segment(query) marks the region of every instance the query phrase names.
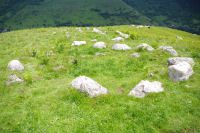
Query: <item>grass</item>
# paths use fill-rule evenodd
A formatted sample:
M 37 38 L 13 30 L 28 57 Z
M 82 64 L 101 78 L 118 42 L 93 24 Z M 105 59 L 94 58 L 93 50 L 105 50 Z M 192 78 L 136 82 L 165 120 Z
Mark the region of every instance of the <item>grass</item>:
M 200 53 L 200 36 L 172 29 L 156 27 L 140 29 L 128 25 L 126 26 L 101 27 L 101 31 L 107 31 L 107 34 L 101 35 L 87 31 L 84 27 L 82 33 L 78 32 L 75 27 L 45 28 L 9 32 L 0 34 L 0 132 L 70 132 L 68 133 L 77 132 L 104 132 L 109 133 L 134 132 L 139 133 L 170 132 L 200 132 L 200 101 L 200 81 Z M 178 82 L 174 82 L 169 79 L 167 72 L 167 60 L 170 56 L 170 54 L 157 50 L 153 52 L 148 52 L 143 50 L 135 51 L 134 48 L 141 43 L 147 43 L 155 48 L 164 45 L 168 45 L 173 46 L 182 57 L 191 57 L 195 60 L 194 73 L 188 81 Z M 79 92 L 71 87 L 70 82 L 79 75 L 84 75 L 92 78 L 108 89 L 109 94 L 91 98 L 87 94 Z M 157 94 L 150 94 L 142 99 L 137 98 L 127 95 L 132 88 L 142 80 L 159 81 L 163 83 L 165 91 Z M 134 49 L 125 52 L 111 50 L 111 46 L 115 43 L 110 39 L 119 36 L 116 32 L 118 30 L 130 34 L 131 38 L 127 39 L 123 42 Z M 19 59 L 21 63 L 25 66 L 25 70 L 22 72 L 11 71 L 7 69 L 8 62 L 14 59 Z M 14 83 L 9 86 L 4 85 L 7 79 L 11 74 L 16 74 L 26 81 L 22 83 Z M 106 42 L 108 49 L 94 49 L 92 39 Z M 70 44 L 75 40 L 83 40 L 87 41 L 87 45 L 76 47 Z M 142 56 L 137 59 L 129 55 L 135 52 L 139 52 Z M 95 56 L 95 52 L 103 52 L 107 54 L 106 56 Z M 64 36 L 67 30 L 71 36 L 71 39 Z M 61 65 L 65 68 L 58 70 L 54 70 L 54 68 Z M 176 36 L 182 36 L 183 40 L 176 39 Z M 155 75 L 152 77 L 148 76 L 151 72 Z M 190 85 L 192 88 L 186 88 L 185 85 Z M 48 55 L 52 51 L 55 55 Z

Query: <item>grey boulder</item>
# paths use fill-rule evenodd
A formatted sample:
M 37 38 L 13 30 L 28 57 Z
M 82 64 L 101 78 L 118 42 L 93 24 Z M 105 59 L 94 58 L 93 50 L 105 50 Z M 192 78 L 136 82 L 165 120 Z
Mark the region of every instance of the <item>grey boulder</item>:
M 8 63 L 8 67 L 9 69 L 15 71 L 13 70 L 20 71 L 24 70 L 24 66 L 17 60 L 13 60 Z
M 125 50 L 123 51 L 127 50 L 130 50 L 132 48 L 125 44 L 116 44 L 112 46 L 112 49 L 117 50 Z
M 157 49 L 162 50 L 168 52 L 173 56 L 178 56 L 178 52 L 177 54 L 176 50 L 172 49 L 174 48 L 170 46 L 161 46 Z

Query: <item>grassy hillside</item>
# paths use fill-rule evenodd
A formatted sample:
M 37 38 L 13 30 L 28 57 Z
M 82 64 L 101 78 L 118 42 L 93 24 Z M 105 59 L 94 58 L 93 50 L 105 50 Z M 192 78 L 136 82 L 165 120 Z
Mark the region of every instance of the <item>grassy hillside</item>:
M 196 33 L 200 33 L 200 17 L 198 5 L 200 4 L 197 0 L 185 1 L 187 0 L 166 0 L 164 1 L 156 0 L 96 0 L 2 0 L 0 7 L 0 30 L 6 29 L 11 30 L 41 27 L 64 26 L 97 26 L 108 25 L 131 24 L 144 24 L 164 26 L 170 26 L 192 32 Z
M 78 32 L 78 30 L 72 27 L 50 28 L 44 28 L 28 30 L 22 30 L 5 33 L 0 33 L 0 133 L 13 132 L 70 132 L 88 132 L 125 133 L 136 132 L 140 133 L 169 132 L 200 132 L 200 81 L 199 83 L 200 75 L 200 36 L 176 30 L 165 28 L 153 27 L 149 29 L 144 28 L 140 30 L 128 25 L 126 26 L 102 27 L 101 30 L 108 32 L 104 35 L 100 35 L 87 30 L 83 27 L 83 32 Z M 195 60 L 194 73 L 188 81 L 178 82 L 174 82 L 169 79 L 167 72 L 167 59 L 172 56 L 167 53 L 157 50 L 153 52 L 142 51 L 135 51 L 134 48 L 141 43 L 147 43 L 153 47 L 157 48 L 162 45 L 166 45 L 173 46 L 177 51 L 181 57 L 191 57 Z M 70 82 L 79 75 L 84 75 L 92 78 L 108 89 L 109 94 L 107 95 L 91 98 L 86 94 L 82 93 L 71 87 Z M 162 83 L 166 91 L 156 94 L 150 94 L 142 99 L 127 95 L 134 86 L 142 80 L 158 81 Z M 124 43 L 132 47 L 132 50 L 124 52 L 111 50 L 111 46 L 115 44 L 111 39 L 120 35 L 114 33 L 117 30 L 130 34 L 131 38 L 125 40 Z M 25 66 L 25 70 L 21 72 L 11 71 L 7 69 L 8 62 L 14 59 L 19 59 L 21 63 Z M 7 79 L 11 74 L 15 74 L 26 81 L 22 83 L 14 83 L 9 86 L 4 85 Z M 108 48 L 100 50 L 93 48 L 93 39 L 106 42 Z M 83 40 L 87 41 L 87 45 L 76 47 L 70 44 L 76 40 Z M 141 57 L 137 59 L 129 55 L 135 52 L 139 52 Z M 95 56 L 96 51 L 106 53 L 106 56 Z M 65 36 L 67 30 L 71 36 L 70 39 Z M 59 66 L 64 66 L 63 69 L 55 70 Z M 176 36 L 181 36 L 183 40 L 177 39 Z M 148 76 L 151 72 L 155 75 L 152 77 Z M 190 84 L 191 88 L 184 87 Z M 48 54 L 53 52 L 53 55 Z

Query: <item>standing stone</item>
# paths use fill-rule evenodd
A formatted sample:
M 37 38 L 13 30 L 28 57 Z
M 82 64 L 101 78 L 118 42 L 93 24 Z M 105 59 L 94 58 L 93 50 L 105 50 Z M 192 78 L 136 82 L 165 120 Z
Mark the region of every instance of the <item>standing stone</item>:
M 168 74 L 170 78 L 171 79 L 176 82 L 186 80 L 188 80 L 190 76 L 194 73 L 191 65 L 184 61 L 177 64 L 173 65 L 172 65 L 168 67 Z
M 168 66 L 174 65 L 178 64 L 182 62 L 186 62 L 190 64 L 191 66 L 195 66 L 193 65 L 195 64 L 193 59 L 188 57 L 176 57 L 172 58 L 169 58 L 167 62 L 168 64 Z
M 174 48 L 170 46 L 161 46 L 157 49 L 162 50 L 168 52 L 173 56 L 178 56 L 178 52 L 177 54 L 176 50 L 172 49 Z
M 72 46 L 75 46 L 86 45 L 86 41 L 74 41 L 72 44 Z
M 153 48 L 149 45 L 145 43 L 143 43 L 139 45 L 134 49 L 136 50 L 140 48 L 150 51 L 154 51 L 154 48 Z
M 77 88 L 75 89 L 82 91 L 80 92 L 85 92 L 89 94 L 90 97 L 94 97 L 102 94 L 106 94 L 108 93 L 107 89 L 103 87 L 98 83 L 90 78 L 89 78 L 85 76 L 81 76 L 75 79 L 71 82 L 72 87 Z
M 124 41 L 124 38 L 120 37 L 115 38 L 111 39 L 116 42 Z
M 9 69 L 15 71 L 13 70 L 19 71 L 23 71 L 24 70 L 24 66 L 17 60 L 13 60 L 8 63 L 8 67 Z
M 96 43 L 95 43 L 93 47 L 96 48 L 97 48 L 101 49 L 106 48 L 106 43 L 104 42 L 98 42 Z
M 101 34 L 106 34 L 96 28 L 95 29 L 94 27 L 92 32 L 98 33 Z
M 116 44 L 112 46 L 112 49 L 117 50 L 130 50 L 132 48 L 125 44 Z
M 117 31 L 115 32 L 121 35 L 121 36 L 125 38 L 129 38 L 130 36 L 130 35 L 122 33 L 123 32 Z
M 142 80 L 139 84 L 134 87 L 130 92 L 129 95 L 132 95 L 139 98 L 143 98 L 145 96 L 150 93 L 154 93 L 163 92 L 164 90 L 163 86 L 162 88 L 162 83 L 158 82 L 159 81 L 150 82 L 147 80 Z

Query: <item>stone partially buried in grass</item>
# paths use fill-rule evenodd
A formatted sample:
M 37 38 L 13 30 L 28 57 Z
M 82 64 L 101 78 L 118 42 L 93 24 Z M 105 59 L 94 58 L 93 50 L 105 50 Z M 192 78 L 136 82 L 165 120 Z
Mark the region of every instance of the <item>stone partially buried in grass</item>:
M 117 31 L 115 32 L 119 34 L 123 37 L 126 38 L 126 39 L 130 37 L 130 35 L 122 33 L 123 32 Z
M 21 82 L 25 81 L 21 79 L 15 75 L 12 75 L 8 77 L 8 82 L 7 80 L 6 85 L 10 85 L 12 83 L 17 82 Z
M 99 42 L 95 43 L 93 47 L 96 48 L 101 49 L 106 48 L 106 43 L 104 42 Z
M 132 95 L 139 98 L 143 98 L 145 96 L 150 93 L 156 93 L 163 92 L 164 90 L 163 86 L 162 88 L 162 83 L 161 83 L 157 81 L 151 82 L 147 80 L 143 80 L 130 91 L 129 95 Z
M 8 67 L 9 69 L 15 71 L 13 70 L 19 71 L 23 71 L 24 70 L 24 66 L 17 60 L 13 60 L 8 63 Z
M 111 39 L 116 42 L 124 41 L 124 38 L 120 37 L 116 37 L 116 38 Z
M 168 66 L 179 64 L 179 63 L 184 61 L 188 63 L 192 66 L 194 66 L 195 63 L 193 59 L 188 57 L 172 57 L 174 58 L 169 58 L 167 62 L 168 64 Z
M 188 63 L 184 61 L 177 64 L 173 65 L 172 65 L 168 67 L 168 74 L 170 78 L 171 79 L 176 82 L 186 80 L 190 79 L 189 78 L 194 72 L 191 65 Z
M 72 44 L 72 46 L 75 46 L 86 45 L 86 41 L 74 41 Z
M 94 97 L 99 95 L 106 94 L 108 93 L 107 89 L 102 86 L 98 83 L 92 79 L 88 77 L 84 76 L 81 76 L 75 79 L 71 82 L 72 87 L 77 88 L 75 89 L 82 91 L 80 92 L 85 92 L 89 94 L 90 97 Z
M 112 49 L 117 50 L 130 50 L 132 48 L 125 44 L 116 44 L 112 46 Z
M 178 52 L 177 54 L 176 50 L 172 49 L 174 48 L 170 46 L 161 46 L 157 49 L 162 50 L 168 52 L 173 56 L 178 56 Z
M 154 51 L 154 48 L 153 48 L 149 45 L 145 43 L 143 43 L 139 45 L 134 49 L 136 50 L 140 49 L 140 48 L 144 50 L 153 51 Z

